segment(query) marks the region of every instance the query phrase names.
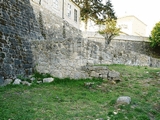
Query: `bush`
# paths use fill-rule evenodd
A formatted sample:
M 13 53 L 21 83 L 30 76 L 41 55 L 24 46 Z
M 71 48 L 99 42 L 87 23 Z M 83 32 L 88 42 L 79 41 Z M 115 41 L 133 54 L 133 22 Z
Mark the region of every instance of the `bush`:
M 151 42 L 151 47 L 153 47 L 160 46 L 160 22 L 158 22 L 158 24 L 157 22 L 155 26 L 151 32 L 151 37 L 150 35 L 149 39 Z

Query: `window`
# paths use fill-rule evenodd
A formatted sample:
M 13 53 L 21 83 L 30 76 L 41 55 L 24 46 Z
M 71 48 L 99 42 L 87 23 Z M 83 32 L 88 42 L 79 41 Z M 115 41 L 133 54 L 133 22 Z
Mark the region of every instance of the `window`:
M 68 6 L 67 15 L 70 19 L 71 17 L 71 6 L 68 2 Z
M 78 10 L 74 9 L 74 21 L 77 22 L 77 11 Z
M 53 0 L 53 6 L 54 8 L 58 8 L 58 0 Z

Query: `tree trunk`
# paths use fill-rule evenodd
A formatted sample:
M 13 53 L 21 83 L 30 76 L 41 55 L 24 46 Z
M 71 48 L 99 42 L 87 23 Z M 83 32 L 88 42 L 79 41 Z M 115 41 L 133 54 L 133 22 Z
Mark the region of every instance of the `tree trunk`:
M 86 15 L 85 19 L 84 23 L 85 21 L 85 31 L 87 31 L 88 23 L 88 19 Z

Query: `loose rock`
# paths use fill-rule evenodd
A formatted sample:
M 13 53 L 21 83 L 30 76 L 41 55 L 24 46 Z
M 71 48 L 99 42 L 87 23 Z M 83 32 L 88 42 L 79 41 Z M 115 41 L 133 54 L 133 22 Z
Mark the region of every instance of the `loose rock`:
M 43 81 L 43 83 L 49 83 L 54 81 L 54 78 L 44 78 Z
M 122 96 L 117 99 L 117 104 L 130 104 L 131 100 L 131 98 L 127 96 Z
M 15 82 L 14 80 L 13 85 L 18 85 L 22 82 L 21 81 L 20 79 L 15 79 Z
M 26 81 L 25 81 L 20 82 L 24 85 L 26 85 L 30 86 L 32 84 Z

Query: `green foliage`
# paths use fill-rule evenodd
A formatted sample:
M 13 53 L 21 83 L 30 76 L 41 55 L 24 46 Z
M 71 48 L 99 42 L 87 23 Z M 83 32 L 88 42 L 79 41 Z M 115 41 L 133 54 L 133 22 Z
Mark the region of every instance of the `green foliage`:
M 113 6 L 110 0 L 108 0 L 106 3 L 106 5 L 104 5 L 103 16 L 104 17 L 96 22 L 99 24 L 103 24 L 105 26 L 104 29 L 100 30 L 99 32 L 100 34 L 104 34 L 105 36 L 105 47 L 109 46 L 107 45 L 110 44 L 111 40 L 116 36 L 118 36 L 120 32 L 120 28 L 119 27 L 118 29 L 116 25 L 117 21 L 116 22 L 117 18 L 114 11 Z
M 102 3 L 100 2 L 103 0 L 71 0 L 78 5 L 81 9 L 80 14 L 82 22 L 83 20 L 85 24 L 85 30 L 87 30 L 87 24 L 89 19 L 94 20 L 92 21 L 97 21 L 97 20 L 102 13 L 103 7 L 104 7 Z
M 118 18 L 115 15 L 115 13 L 113 7 L 113 6 L 110 0 L 107 1 L 105 5 L 103 3 L 102 5 L 102 0 L 71 0 L 74 2 L 81 8 L 80 14 L 81 16 L 81 20 L 84 21 L 85 25 L 85 30 L 87 30 L 87 24 L 89 19 L 90 19 L 96 23 L 97 24 L 101 24 L 105 23 L 106 19 L 109 20 L 113 19 L 115 20 Z
M 150 35 L 149 39 L 151 42 L 151 46 L 153 47 L 160 46 L 160 22 L 156 23 L 156 24 L 151 32 L 151 37 Z
M 109 20 L 113 20 L 111 19 L 117 20 L 117 18 L 114 11 L 113 6 L 110 0 L 108 0 L 104 6 L 103 7 L 102 16 L 103 14 L 102 21 L 103 19 L 105 23 L 106 19 Z
M 108 45 L 114 37 L 119 35 L 120 31 L 120 28 L 117 28 L 116 23 L 117 23 L 116 20 L 112 19 L 110 20 L 106 20 L 105 23 L 105 28 L 103 30 L 99 31 L 100 34 L 104 34 L 105 35 L 105 39 L 106 45 Z
M 41 79 L 42 81 L 43 78 L 54 77 L 48 73 L 40 73 L 37 71 L 35 71 L 33 75 L 33 77 L 35 77 L 37 79 Z

